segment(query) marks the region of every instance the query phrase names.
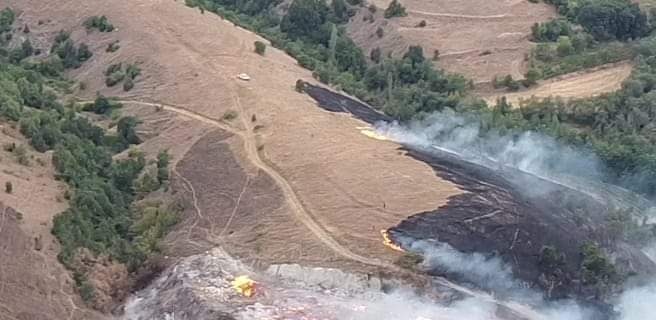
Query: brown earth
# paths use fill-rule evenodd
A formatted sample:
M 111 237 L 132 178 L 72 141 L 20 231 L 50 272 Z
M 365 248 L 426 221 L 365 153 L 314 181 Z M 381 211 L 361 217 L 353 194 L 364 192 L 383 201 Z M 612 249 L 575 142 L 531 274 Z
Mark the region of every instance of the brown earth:
M 252 263 L 293 262 L 311 264 L 346 264 L 364 270 L 363 266 L 388 267 L 399 255 L 383 245 L 379 230 L 390 227 L 412 214 L 442 206 L 450 196 L 461 192 L 452 184 L 435 177 L 428 166 L 403 155 L 396 144 L 370 139 L 360 133 L 361 121 L 320 110 L 310 98 L 294 91 L 294 83 L 298 78 L 313 82 L 310 73 L 281 51 L 269 47 L 264 58 L 252 52 L 253 41 L 262 39 L 211 14 L 186 7 L 181 1 L 149 0 L 116 1 L 84 0 L 12 0 L 4 2 L 21 11 L 21 23 L 28 23 L 34 36 L 52 40 L 58 29 L 71 30 L 73 39 L 87 42 L 94 53 L 93 58 L 71 74 L 77 79 L 85 82 L 87 89 L 75 94 L 91 99 L 96 91 L 117 96 L 129 105 L 125 112 L 141 113 L 146 123 L 139 129 L 151 138 L 140 147 L 154 153 L 169 147 L 174 158 L 173 189 L 186 194 L 189 201 L 181 225 L 167 240 L 173 254 L 183 256 L 219 243 Z M 119 88 L 106 88 L 102 73 L 110 63 L 135 62 L 143 69 L 134 89 L 126 94 Z M 81 26 L 83 20 L 92 15 L 107 15 L 118 30 L 111 33 L 87 33 Z M 120 39 L 121 49 L 114 53 L 105 52 L 106 45 Z M 253 80 L 245 82 L 236 79 L 236 74 L 247 72 Z M 236 111 L 237 119 L 222 120 L 227 111 Z
M 491 92 L 493 93 L 481 94 L 489 104 L 495 104 L 497 99 L 503 96 L 514 106 L 518 106 L 522 100 L 546 98 L 551 97 L 559 97 L 564 99 L 594 97 L 604 93 L 615 91 L 621 88 L 622 83 L 630 76 L 632 69 L 632 64 L 628 62 L 617 63 L 601 66 L 591 70 L 568 74 L 558 77 L 539 82 L 535 87 L 517 92 L 508 93 Z
M 495 76 L 511 74 L 515 79 L 522 79 L 527 67 L 527 57 L 533 45 L 529 40 L 532 24 L 547 21 L 556 16 L 553 6 L 543 3 L 532 3 L 526 0 L 472 0 L 468 1 L 448 0 L 405 0 L 400 2 L 406 7 L 408 16 L 398 18 L 384 19 L 382 11 L 389 6 L 390 0 L 372 0 L 371 2 L 379 8 L 372 21 L 364 17 L 370 15 L 368 9 L 363 9 L 351 20 L 348 32 L 367 54 L 374 48 L 379 47 L 386 53 L 392 52 L 394 56 L 401 56 L 409 45 L 421 45 L 427 57 L 432 57 L 435 50 L 439 50 L 439 66 L 447 71 L 462 74 L 478 83 L 489 82 Z M 380 39 L 375 33 L 379 27 L 383 28 L 384 36 Z M 417 25 L 423 20 L 427 22 L 425 28 Z
M 25 147 L 27 151 L 27 165 L 19 164 L 15 155 L 4 148 L 0 150 L 0 180 L 3 190 L 0 194 L 0 320 L 29 319 L 100 319 L 99 315 L 86 310 L 74 287 L 74 283 L 72 279 L 57 259 L 59 248 L 58 242 L 51 233 L 53 217 L 67 208 L 67 204 L 64 198 L 65 185 L 54 180 L 54 170 L 51 164 L 50 154 L 40 154 L 31 149 L 27 143 L 16 130 L 5 124 L 0 132 L 0 145 L 5 146 L 12 144 Z M 10 182 L 14 188 L 10 194 L 4 190 L 6 182 Z

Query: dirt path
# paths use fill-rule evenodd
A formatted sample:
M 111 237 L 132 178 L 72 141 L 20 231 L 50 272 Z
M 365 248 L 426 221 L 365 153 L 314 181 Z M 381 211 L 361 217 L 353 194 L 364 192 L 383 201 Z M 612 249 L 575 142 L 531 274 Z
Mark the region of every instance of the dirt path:
M 455 14 L 447 13 L 437 13 L 424 11 L 414 10 L 408 10 L 408 12 L 413 14 L 430 16 L 437 17 L 455 18 L 483 20 L 496 19 L 512 18 L 513 15 L 504 14 L 494 15 L 484 15 L 486 16 L 472 15 Z
M 239 136 L 244 143 L 244 147 L 247 153 L 249 160 L 258 168 L 270 176 L 278 185 L 283 191 L 291 207 L 295 217 L 300 221 L 320 240 L 332 250 L 347 258 L 364 264 L 387 268 L 396 269 L 394 266 L 376 259 L 368 258 L 354 253 L 340 244 L 321 227 L 310 213 L 307 212 L 293 190 L 289 183 L 275 170 L 264 162 L 260 157 L 250 123 L 244 117 L 244 112 L 239 112 L 242 124 L 248 128 L 247 130 L 237 130 L 231 126 L 217 119 L 211 118 L 190 110 L 184 107 L 152 102 L 147 102 L 135 100 L 118 100 L 118 102 L 125 104 L 133 104 L 152 107 L 159 107 L 164 109 L 201 122 L 211 125 Z M 236 106 L 241 110 L 244 110 L 237 96 L 234 96 Z M 193 187 L 187 179 L 182 180 L 193 190 Z M 194 205 L 198 215 L 203 216 L 195 203 Z M 84 101 L 81 103 L 87 103 L 91 101 Z M 196 198 L 194 192 L 194 203 Z
M 505 96 L 508 101 L 518 107 L 519 102 L 533 97 L 537 98 L 558 97 L 567 99 L 574 98 L 583 98 L 596 96 L 601 94 L 615 91 L 621 88 L 621 83 L 630 76 L 632 69 L 632 64 L 628 62 L 622 62 L 599 67 L 592 71 L 580 72 L 565 75 L 552 79 L 539 82 L 538 85 L 530 89 L 518 92 L 506 93 L 496 93 L 483 97 L 490 104 L 494 104 L 498 98 Z

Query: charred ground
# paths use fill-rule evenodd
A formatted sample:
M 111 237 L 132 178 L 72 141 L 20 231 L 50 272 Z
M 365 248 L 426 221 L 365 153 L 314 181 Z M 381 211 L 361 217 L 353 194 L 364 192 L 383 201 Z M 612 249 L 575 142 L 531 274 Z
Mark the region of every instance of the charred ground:
M 622 239 L 610 223 L 615 209 L 583 192 L 510 168 L 502 168 L 495 170 L 465 161 L 453 154 L 437 150 L 429 150 L 412 146 L 404 146 L 404 150 L 408 156 L 430 165 L 438 176 L 457 185 L 467 192 L 451 197 L 446 205 L 431 211 L 419 213 L 405 220 L 390 230 L 393 236 L 414 240 L 436 240 L 450 245 L 461 252 L 478 252 L 494 257 L 501 257 L 505 263 L 512 266 L 514 275 L 532 287 L 541 288 L 550 299 L 589 297 L 593 301 L 603 301 L 613 290 L 585 280 L 582 269 L 584 257 L 581 249 L 587 244 L 598 243 L 604 252 L 612 256 L 620 278 L 629 274 L 654 274 L 656 266 L 638 249 Z M 323 88 L 307 85 L 306 92 L 316 100 L 322 108 L 334 112 L 346 112 L 371 124 L 389 119 L 360 102 Z M 544 261 L 545 248 L 554 248 L 559 262 L 554 265 Z M 432 272 L 437 275 L 457 276 L 443 272 L 438 266 Z

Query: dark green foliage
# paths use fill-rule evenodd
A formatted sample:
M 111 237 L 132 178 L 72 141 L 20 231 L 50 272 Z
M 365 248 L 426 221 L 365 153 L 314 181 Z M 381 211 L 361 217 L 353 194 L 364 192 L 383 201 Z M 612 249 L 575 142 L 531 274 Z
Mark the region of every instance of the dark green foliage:
M 587 243 L 581 247 L 582 259 L 581 270 L 584 283 L 591 285 L 601 284 L 606 285 L 612 284 L 618 282 L 620 279 L 619 275 L 615 267 L 605 255 L 601 251 L 598 245 L 593 243 Z
M 169 169 L 170 157 L 167 151 L 162 151 L 158 154 L 157 161 L 157 178 L 161 185 L 162 184 L 169 180 Z
M 0 11 L 0 34 L 11 31 L 12 30 L 12 26 L 15 20 L 15 15 L 14 11 L 10 8 L 9 9 L 8 7 Z
M 627 0 L 587 0 L 579 4 L 574 12 L 577 22 L 581 24 L 584 28 L 598 40 L 603 40 L 616 39 L 620 40 L 635 39 L 644 36 L 649 30 L 647 18 L 645 14 L 641 12 L 638 5 Z
M 350 14 L 349 15 L 349 10 L 344 0 L 332 0 L 331 2 L 331 6 L 333 18 L 332 20 L 337 23 L 343 23 L 348 22 Z
M 556 19 L 543 23 L 535 23 L 532 28 L 533 41 L 543 42 L 548 41 L 556 41 L 561 36 L 568 36 L 573 33 L 570 24 L 567 20 L 561 19 Z
M 108 87 L 112 87 L 121 82 L 123 82 L 123 90 L 127 91 L 131 90 L 134 86 L 134 81 L 141 73 L 141 69 L 135 64 L 129 64 L 123 71 L 123 65 L 124 64 L 120 63 L 109 65 L 105 72 L 105 82 Z
M 381 50 L 379 47 L 377 47 L 373 49 L 372 50 L 370 53 L 370 59 L 375 63 L 380 63 L 382 55 Z
M 95 290 L 93 286 L 87 281 L 83 281 L 79 287 L 79 291 L 80 295 L 85 303 L 90 303 L 95 297 Z
M 98 114 L 102 114 L 106 115 L 110 114 L 112 110 L 122 107 L 120 103 L 114 101 L 102 95 L 98 95 L 93 103 L 87 104 L 83 107 L 83 111 L 92 112 Z
M 89 59 L 92 55 L 86 44 L 81 44 L 77 49 L 69 34 L 63 31 L 61 31 L 56 37 L 50 52 L 56 54 L 61 59 L 64 68 L 78 68 L 81 64 Z
M 407 16 L 406 10 L 398 0 L 394 0 L 389 4 L 388 8 L 384 11 L 384 17 L 387 18 L 398 17 L 402 17 Z
M 330 10 L 324 0 L 294 0 L 290 7 L 288 12 L 283 19 L 280 25 L 281 31 L 289 35 L 290 39 L 299 39 L 303 38 L 313 42 L 327 42 L 324 24 L 327 22 L 328 14 Z
M 542 271 L 551 273 L 555 272 L 559 268 L 565 265 L 565 256 L 561 253 L 554 247 L 550 246 L 546 246 L 542 248 L 539 260 L 539 266 Z
M 132 117 L 123 117 L 118 121 L 117 128 L 117 132 L 119 137 L 124 143 L 128 144 L 138 144 L 141 142 L 136 133 L 135 128 L 139 122 L 136 118 Z
M 103 15 L 104 16 L 93 16 L 87 19 L 84 23 L 84 26 L 88 29 L 86 30 L 96 29 L 100 31 L 101 32 L 110 32 L 114 30 L 114 26 L 110 23 L 107 17 Z
M 260 41 L 255 41 L 254 44 L 254 49 L 256 53 L 260 55 L 264 55 L 265 53 L 266 48 L 266 44 Z
M 582 1 L 560 0 L 548 0 L 547 2 L 556 6 L 561 14 L 567 17 L 573 22 L 581 24 L 586 31 L 592 35 L 598 40 L 610 40 L 614 39 L 621 40 L 636 39 L 645 35 L 650 31 L 647 17 L 645 13 L 641 12 L 638 5 L 628 0 L 586 0 Z
M 125 71 L 127 77 L 134 80 L 137 77 L 141 74 L 141 69 L 135 64 L 129 64 L 126 69 L 126 73 Z

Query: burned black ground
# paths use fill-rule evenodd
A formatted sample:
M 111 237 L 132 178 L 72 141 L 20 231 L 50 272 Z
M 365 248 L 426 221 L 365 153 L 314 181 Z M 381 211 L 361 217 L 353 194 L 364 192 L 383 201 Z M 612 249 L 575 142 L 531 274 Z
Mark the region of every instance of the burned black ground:
M 403 147 L 408 155 L 431 166 L 437 176 L 457 184 L 465 192 L 449 199 L 447 205 L 428 212 L 417 213 L 390 230 L 393 236 L 419 240 L 434 240 L 445 243 L 462 252 L 469 253 L 476 252 L 499 258 L 512 267 L 513 275 L 530 287 L 542 289 L 550 299 L 574 298 L 598 302 L 604 300 L 608 296 L 582 283 L 581 266 L 582 259 L 581 248 L 587 242 L 597 242 L 613 260 L 623 275 L 656 273 L 656 265 L 637 248 L 617 236 L 609 227 L 609 216 L 614 209 L 583 192 L 510 168 L 492 169 L 466 161 L 453 154 L 435 149 L 430 150 L 407 145 Z M 306 92 L 317 101 L 319 106 L 329 111 L 350 113 L 357 118 L 371 124 L 382 121 L 387 123 L 392 119 L 355 100 L 320 87 L 307 85 Z M 547 246 L 555 248 L 564 258 L 563 264 L 556 268 L 549 269 L 540 264 L 541 251 Z M 439 267 L 432 271 L 437 275 L 454 276 L 445 273 Z M 486 287 L 483 282 L 477 286 Z

